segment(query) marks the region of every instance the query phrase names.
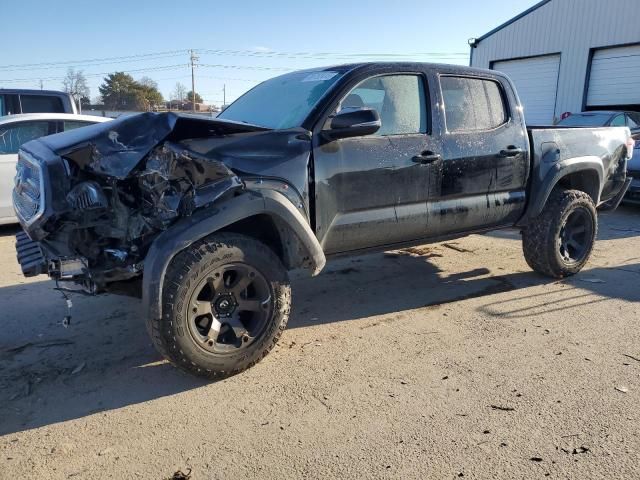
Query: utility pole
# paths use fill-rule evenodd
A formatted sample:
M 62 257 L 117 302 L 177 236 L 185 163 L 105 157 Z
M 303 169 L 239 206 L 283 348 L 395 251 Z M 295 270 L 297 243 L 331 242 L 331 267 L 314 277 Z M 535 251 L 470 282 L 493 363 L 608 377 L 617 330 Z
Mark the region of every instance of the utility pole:
M 40 89 L 43 90 L 43 82 L 44 81 L 40 80 Z
M 195 93 L 196 95 L 195 86 L 195 78 L 194 74 L 195 62 L 199 60 L 199 59 L 195 54 L 193 50 L 190 50 L 191 78 L 192 76 L 192 111 L 195 112 L 196 110 Z
M 223 109 L 226 105 L 226 84 L 223 84 Z

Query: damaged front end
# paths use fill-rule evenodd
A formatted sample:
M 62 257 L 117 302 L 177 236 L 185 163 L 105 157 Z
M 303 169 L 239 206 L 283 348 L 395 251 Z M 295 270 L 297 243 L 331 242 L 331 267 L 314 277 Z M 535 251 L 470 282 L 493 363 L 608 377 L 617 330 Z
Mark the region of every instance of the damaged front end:
M 55 281 L 72 281 L 89 293 L 116 290 L 120 293 L 136 294 L 145 256 L 152 241 L 179 219 L 190 216 L 198 209 L 205 208 L 224 197 L 241 193 L 245 187 L 239 176 L 221 161 L 208 154 L 199 153 L 180 142 L 195 138 L 225 138 L 236 135 L 250 135 L 267 130 L 257 126 L 179 116 L 172 114 L 142 114 L 28 142 L 20 153 L 13 196 L 16 212 L 27 235 L 21 233 L 17 240 L 18 256 L 26 276 L 48 273 Z

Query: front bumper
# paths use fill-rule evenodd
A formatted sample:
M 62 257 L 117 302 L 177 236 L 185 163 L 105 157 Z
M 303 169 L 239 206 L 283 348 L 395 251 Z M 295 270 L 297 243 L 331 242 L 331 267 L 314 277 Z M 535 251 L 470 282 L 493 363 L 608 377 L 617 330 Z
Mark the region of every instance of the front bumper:
M 24 231 L 21 231 L 16 234 L 16 245 L 17 259 L 21 267 L 24 277 L 30 277 L 48 273 L 47 264 L 41 249 L 40 245 L 36 242 L 30 239 Z

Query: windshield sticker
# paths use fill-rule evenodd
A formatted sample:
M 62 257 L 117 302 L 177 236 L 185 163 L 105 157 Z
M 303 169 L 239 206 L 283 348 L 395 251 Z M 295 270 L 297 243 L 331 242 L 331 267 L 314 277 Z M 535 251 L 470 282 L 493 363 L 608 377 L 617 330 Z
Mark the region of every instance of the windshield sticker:
M 314 82 L 325 81 L 329 80 L 337 75 L 337 72 L 325 71 L 320 72 L 315 72 L 308 75 L 301 82 Z

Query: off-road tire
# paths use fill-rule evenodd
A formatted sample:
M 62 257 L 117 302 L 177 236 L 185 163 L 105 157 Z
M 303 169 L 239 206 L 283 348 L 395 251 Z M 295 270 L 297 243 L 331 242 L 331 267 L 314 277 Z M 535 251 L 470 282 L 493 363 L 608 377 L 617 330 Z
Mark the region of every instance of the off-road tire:
M 163 284 L 162 301 L 162 319 L 147 319 L 147 327 L 156 349 L 173 365 L 189 373 L 210 379 L 220 379 L 239 373 L 254 365 L 267 355 L 276 344 L 286 326 L 290 312 L 291 292 L 287 271 L 280 260 L 271 249 L 256 239 L 235 233 L 219 233 L 192 245 L 175 256 L 168 267 Z M 233 262 L 240 262 L 250 265 L 262 274 L 270 286 L 272 298 L 272 309 L 263 334 L 248 347 L 235 354 L 219 356 L 202 350 L 189 333 L 187 324 L 188 320 L 189 299 L 201 278 L 214 269 Z
M 553 278 L 562 278 L 576 274 L 582 269 L 587 262 L 591 254 L 597 233 L 598 226 L 596 209 L 592 198 L 584 192 L 576 190 L 555 189 L 550 195 L 541 214 L 531 222 L 522 232 L 522 240 L 524 255 L 528 264 L 534 271 Z M 590 236 L 589 234 L 586 254 L 578 262 L 566 262 L 561 255 L 559 247 L 561 230 L 568 217 L 574 212 L 581 209 L 592 219 L 593 225 Z

